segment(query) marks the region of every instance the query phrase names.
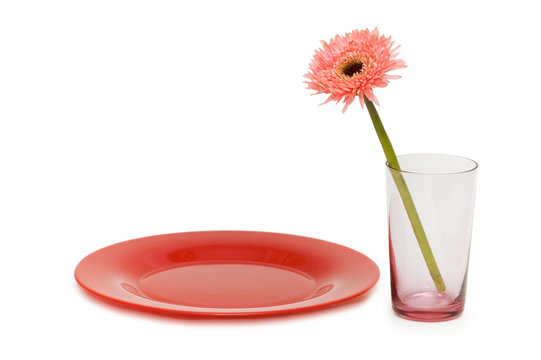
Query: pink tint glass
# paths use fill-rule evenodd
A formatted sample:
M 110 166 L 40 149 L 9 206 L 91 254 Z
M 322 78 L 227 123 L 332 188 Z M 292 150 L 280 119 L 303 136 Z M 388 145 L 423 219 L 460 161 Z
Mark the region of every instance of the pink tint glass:
M 398 157 L 401 169 L 400 171 L 408 186 L 437 264 L 446 286 L 446 291 L 438 293 L 426 265 L 401 198 L 393 179 L 391 172 L 399 171 L 387 166 L 387 189 L 392 305 L 397 315 L 411 320 L 424 321 L 440 321 L 453 319 L 461 315 L 464 308 L 476 185 L 477 163 L 472 160 L 458 156 L 437 154 L 412 154 Z

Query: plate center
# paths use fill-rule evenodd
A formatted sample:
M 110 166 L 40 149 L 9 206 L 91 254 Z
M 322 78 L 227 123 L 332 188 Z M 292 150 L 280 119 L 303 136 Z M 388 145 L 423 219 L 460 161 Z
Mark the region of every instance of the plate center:
M 180 267 L 165 269 L 142 278 L 139 284 L 139 290 L 150 298 L 163 302 L 187 306 L 218 308 L 250 308 L 280 305 L 304 300 L 312 296 L 318 288 L 315 281 L 307 276 L 300 273 L 270 264 L 220 263 L 184 265 Z

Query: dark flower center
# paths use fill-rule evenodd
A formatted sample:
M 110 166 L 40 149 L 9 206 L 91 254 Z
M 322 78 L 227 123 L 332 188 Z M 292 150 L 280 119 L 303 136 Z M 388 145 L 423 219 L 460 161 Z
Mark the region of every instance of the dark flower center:
M 362 72 L 364 65 L 361 60 L 355 60 L 345 64 L 342 69 L 342 73 L 347 77 L 352 77 Z

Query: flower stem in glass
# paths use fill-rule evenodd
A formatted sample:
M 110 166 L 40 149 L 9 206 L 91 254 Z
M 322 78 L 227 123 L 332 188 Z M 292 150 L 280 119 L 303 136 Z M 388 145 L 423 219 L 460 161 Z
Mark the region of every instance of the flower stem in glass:
M 391 169 L 391 173 L 400 195 L 422 254 L 431 276 L 438 292 L 444 292 L 446 287 L 438 267 L 419 216 L 413 201 L 411 194 L 404 178 L 400 172 L 400 166 L 398 160 L 391 143 L 387 135 L 380 118 L 374 105 L 365 95 L 364 100 L 381 144 L 383 148 L 387 161 Z

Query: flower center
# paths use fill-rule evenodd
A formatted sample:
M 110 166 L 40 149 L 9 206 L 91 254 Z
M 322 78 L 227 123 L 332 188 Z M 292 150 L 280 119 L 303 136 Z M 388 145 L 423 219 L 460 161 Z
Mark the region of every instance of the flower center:
M 363 73 L 362 72 L 364 68 L 364 63 L 359 59 L 352 59 L 344 64 L 342 67 L 341 71 L 343 75 L 350 78 L 361 73 Z

